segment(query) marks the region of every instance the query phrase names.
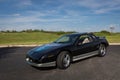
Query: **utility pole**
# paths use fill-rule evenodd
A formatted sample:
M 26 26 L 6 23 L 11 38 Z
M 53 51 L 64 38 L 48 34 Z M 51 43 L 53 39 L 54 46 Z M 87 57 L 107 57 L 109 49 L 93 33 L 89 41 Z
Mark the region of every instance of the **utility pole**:
M 112 32 L 113 34 L 113 32 L 115 28 L 112 24 L 110 27 L 111 34 Z

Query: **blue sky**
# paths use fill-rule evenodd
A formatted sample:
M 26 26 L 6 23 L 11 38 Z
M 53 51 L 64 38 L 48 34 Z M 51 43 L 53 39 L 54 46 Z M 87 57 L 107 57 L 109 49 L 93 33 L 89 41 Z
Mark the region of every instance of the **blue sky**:
M 114 26 L 115 28 L 114 32 L 120 32 L 120 0 L 0 0 L 0 30 L 16 30 L 33 29 L 41 29 L 53 31 L 70 31 L 85 32 L 89 32 L 105 30 L 110 30 L 109 28 L 110 26 Z

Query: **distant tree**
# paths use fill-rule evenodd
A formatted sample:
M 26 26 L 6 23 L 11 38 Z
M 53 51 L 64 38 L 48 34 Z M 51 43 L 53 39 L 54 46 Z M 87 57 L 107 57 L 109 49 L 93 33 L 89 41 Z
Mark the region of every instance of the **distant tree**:
M 103 30 L 99 32 L 103 33 L 110 33 L 110 32 L 106 30 Z
M 26 32 L 26 30 L 22 30 L 21 32 Z
M 8 33 L 12 31 L 9 30 L 4 31 Z
M 24 32 L 32 32 L 34 30 L 30 29 L 28 29 Z
M 40 30 L 39 29 L 35 29 L 35 30 L 32 31 L 34 32 L 40 32 Z
M 44 32 L 44 30 L 42 29 L 39 31 Z
M 110 35 L 110 32 L 105 30 L 101 30 L 103 31 L 100 31 L 100 33 L 106 34 Z
M 3 31 L 0 31 L 1 32 L 6 32 L 2 30 Z
M 14 33 L 18 31 L 15 30 L 10 31 Z

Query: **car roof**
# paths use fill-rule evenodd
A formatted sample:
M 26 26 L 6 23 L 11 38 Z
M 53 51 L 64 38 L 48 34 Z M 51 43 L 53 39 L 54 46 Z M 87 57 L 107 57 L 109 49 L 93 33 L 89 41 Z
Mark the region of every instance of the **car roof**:
M 74 36 L 78 36 L 88 34 L 92 34 L 94 33 L 89 33 L 85 32 L 87 33 L 78 33 L 66 34 L 69 35 Z

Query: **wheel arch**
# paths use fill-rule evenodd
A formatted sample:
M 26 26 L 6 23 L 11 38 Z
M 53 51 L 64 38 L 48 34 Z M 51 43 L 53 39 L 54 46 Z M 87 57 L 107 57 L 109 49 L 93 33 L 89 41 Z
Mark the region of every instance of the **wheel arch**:
M 59 54 L 64 51 L 67 51 L 71 58 L 72 61 L 72 52 L 68 49 L 63 49 L 59 51 L 57 55 L 57 58 Z
M 108 43 L 102 42 L 101 41 L 100 46 L 101 44 L 105 45 L 105 47 L 109 46 L 106 44 Z

